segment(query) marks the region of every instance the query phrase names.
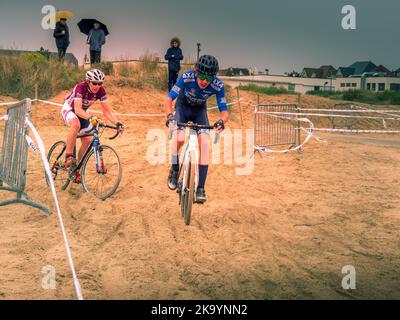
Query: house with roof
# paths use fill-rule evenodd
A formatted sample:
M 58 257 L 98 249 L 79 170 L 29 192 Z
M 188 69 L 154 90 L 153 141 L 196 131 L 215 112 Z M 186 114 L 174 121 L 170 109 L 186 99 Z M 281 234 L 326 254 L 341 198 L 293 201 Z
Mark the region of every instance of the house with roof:
M 347 67 L 340 67 L 337 74 L 336 83 L 337 83 L 336 90 L 340 90 L 357 89 L 373 91 L 383 91 L 387 90 L 400 91 L 400 82 L 396 77 L 396 72 L 392 72 L 382 64 L 377 66 L 372 61 L 358 61 Z
M 398 69 L 393 72 L 393 73 L 395 77 L 400 77 L 400 68 Z
M 394 76 L 393 72 L 392 72 L 384 66 L 382 65 L 380 65 L 376 67 L 371 71 L 378 74 L 382 76 Z
M 249 69 L 245 68 L 237 68 L 231 67 L 229 68 L 220 70 L 219 73 L 219 75 L 224 76 L 246 76 L 250 75 L 250 73 Z
M 29 53 L 33 53 L 37 52 L 42 53 L 52 59 L 58 59 L 58 53 L 52 52 L 48 52 L 41 48 L 41 50 L 39 51 L 18 50 L 2 49 L 0 49 L 0 56 L 14 56 Z M 71 53 L 66 53 L 65 57 L 64 58 L 65 61 L 76 66 L 78 66 L 78 61 L 75 56 Z
M 370 61 L 358 61 L 349 66 L 349 68 L 353 68 L 354 70 L 353 74 L 350 76 L 357 76 L 355 77 L 361 76 L 366 73 L 368 73 L 373 72 L 373 71 L 377 66 L 373 63 Z
M 367 76 L 372 77 L 370 76 L 377 77 L 394 76 L 394 73 L 381 64 L 377 66 L 373 62 L 369 61 L 359 61 L 354 63 L 348 67 L 339 67 L 336 77 L 363 77 Z
M 302 69 L 304 70 L 301 73 L 301 77 L 306 78 L 321 78 L 322 73 L 320 69 L 318 68 L 311 68 L 307 67 Z
M 329 65 L 325 65 L 318 68 L 307 68 L 309 67 L 304 68 L 301 74 L 301 77 L 308 78 L 320 78 L 324 79 L 332 77 L 336 75 L 337 71 L 333 66 Z
M 346 67 L 339 67 L 336 76 L 339 77 L 348 77 L 354 74 L 355 70 L 354 68 Z

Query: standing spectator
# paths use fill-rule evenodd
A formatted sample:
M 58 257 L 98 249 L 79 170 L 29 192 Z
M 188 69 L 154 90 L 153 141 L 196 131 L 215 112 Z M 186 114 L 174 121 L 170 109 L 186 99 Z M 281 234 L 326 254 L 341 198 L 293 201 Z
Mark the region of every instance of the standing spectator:
M 66 52 L 67 49 L 70 43 L 69 36 L 69 29 L 66 23 L 67 19 L 63 18 L 61 18 L 59 22 L 56 23 L 56 27 L 54 31 L 53 35 L 56 40 L 56 45 L 58 49 L 58 54 L 59 60 L 63 60 L 65 56 Z
M 179 38 L 174 37 L 176 38 L 171 39 L 170 44 L 171 47 L 168 49 L 165 55 L 165 60 L 168 60 L 168 70 L 169 74 L 168 85 L 168 91 L 171 91 L 172 88 L 176 82 L 178 77 L 178 74 L 180 70 L 180 60 L 183 60 L 182 50 L 180 48 L 181 43 L 179 39 Z
M 89 33 L 87 40 L 87 44 L 91 45 L 90 46 L 90 59 L 91 65 L 102 62 L 101 61 L 101 52 L 102 46 L 106 43 L 105 38 L 105 33 L 101 28 L 101 27 L 100 23 L 96 22 L 95 24 L 94 22 L 94 27 Z

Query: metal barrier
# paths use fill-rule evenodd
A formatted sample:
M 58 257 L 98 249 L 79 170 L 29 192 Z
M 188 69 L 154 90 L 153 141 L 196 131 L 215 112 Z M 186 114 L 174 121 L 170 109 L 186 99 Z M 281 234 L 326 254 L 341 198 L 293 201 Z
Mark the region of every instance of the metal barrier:
M 3 201 L 0 201 L 0 207 L 11 204 L 20 203 L 34 207 L 43 210 L 47 215 L 51 214 L 50 210 L 46 207 L 40 204 L 30 200 L 29 196 L 25 192 L 28 151 L 28 144 L 26 140 L 26 136 L 29 130 L 25 123 L 26 119 L 29 119 L 31 107 L 31 99 L 26 99 L 17 103 L 0 104 L 0 110 L 5 107 L 7 116 L 3 130 L 3 138 L 0 159 L 0 189 L 17 193 L 16 198 Z M 4 186 L 5 182 L 8 186 Z
M 298 106 L 294 104 L 273 104 L 267 105 L 257 104 L 254 111 L 254 146 L 256 151 L 258 148 L 289 145 L 290 148 L 300 145 L 300 133 L 299 131 L 300 125 L 297 121 L 293 121 L 293 115 L 291 120 L 286 116 L 281 117 L 273 114 L 269 114 L 269 112 L 298 113 L 300 110 Z

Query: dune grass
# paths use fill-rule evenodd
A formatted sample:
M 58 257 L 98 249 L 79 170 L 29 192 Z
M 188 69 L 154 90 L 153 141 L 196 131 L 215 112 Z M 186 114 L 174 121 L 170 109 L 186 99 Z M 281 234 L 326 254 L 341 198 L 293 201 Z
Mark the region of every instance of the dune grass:
M 72 87 L 78 82 L 84 80 L 84 74 L 83 69 L 67 64 L 60 63 L 58 60 L 50 59 L 38 52 L 26 53 L 14 56 L 0 56 L 0 89 L 1 95 L 8 96 L 18 99 L 30 98 L 34 98 L 35 83 L 38 83 L 38 90 L 41 98 L 47 99 L 55 95 L 61 91 Z
M 168 71 L 166 67 L 159 64 L 159 58 L 154 54 L 148 51 L 146 51 L 139 59 L 140 61 L 135 65 L 131 64 L 128 62 L 120 63 L 115 74 L 121 78 L 116 80 L 120 86 L 124 85 L 135 88 L 142 89 L 146 87 L 154 88 L 159 90 L 167 88 L 168 75 Z

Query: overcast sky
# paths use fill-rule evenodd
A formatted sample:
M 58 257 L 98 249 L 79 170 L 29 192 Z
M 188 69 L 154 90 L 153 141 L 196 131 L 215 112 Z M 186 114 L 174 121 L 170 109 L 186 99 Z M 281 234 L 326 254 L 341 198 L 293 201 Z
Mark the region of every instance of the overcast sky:
M 318 67 L 325 64 L 331 64 L 336 67 L 349 65 L 357 60 L 370 60 L 377 64 L 383 64 L 390 69 L 400 68 L 400 42 L 399 38 L 400 22 L 399 16 L 400 8 L 399 0 L 251 0 L 149 0 L 145 1 L 129 0 L 98 1 L 53 0 L 16 0 L 10 1 L 0 0 L 0 47 L 7 48 L 38 50 L 41 46 L 52 51 L 56 51 L 55 43 L 51 31 L 41 29 L 41 8 L 49 3 L 60 10 L 70 10 L 76 13 L 76 17 L 68 22 L 71 34 L 71 46 L 67 49 L 81 61 L 88 48 L 85 44 L 85 36 L 78 31 L 77 24 L 81 18 L 97 18 L 108 26 L 110 33 L 102 54 L 110 59 L 125 57 L 136 58 L 148 49 L 163 56 L 169 45 L 170 37 L 177 36 L 181 38 L 184 56 L 196 57 L 196 43 L 201 42 L 204 53 L 216 55 L 223 67 L 232 66 L 266 68 L 275 74 L 293 70 L 301 71 L 302 67 Z M 341 8 L 347 4 L 355 5 L 357 16 L 357 30 L 343 30 L 341 26 Z

